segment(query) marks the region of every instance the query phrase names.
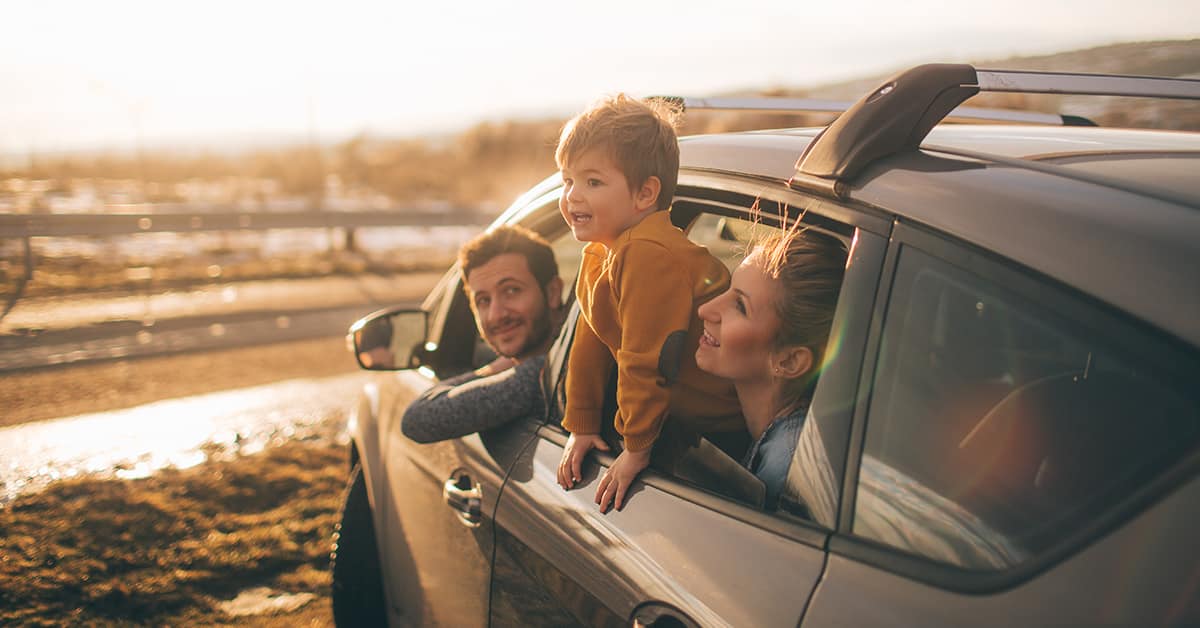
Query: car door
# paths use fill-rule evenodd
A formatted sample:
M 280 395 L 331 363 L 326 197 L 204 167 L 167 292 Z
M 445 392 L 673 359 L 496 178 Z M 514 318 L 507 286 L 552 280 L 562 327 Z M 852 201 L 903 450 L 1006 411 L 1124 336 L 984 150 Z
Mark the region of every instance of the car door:
M 440 379 L 480 366 L 495 357 L 478 335 L 457 270 L 452 270 L 425 305 L 430 314 L 425 350 L 420 358 L 421 368 L 388 375 L 388 385 L 381 387 L 380 407 L 386 431 L 382 456 L 388 492 L 384 505 L 382 543 L 393 625 L 436 626 L 482 626 L 487 624 L 494 533 L 492 517 L 505 475 L 534 433 L 539 416 L 486 432 L 429 444 L 416 444 L 401 433 L 401 417 L 410 402 Z M 560 274 L 573 278 L 580 250 L 558 216 L 556 192 L 552 189 L 534 197 L 522 210 L 510 213 L 508 220 L 541 231 L 557 228 L 557 233 L 548 233 L 560 263 Z
M 857 414 L 839 527 L 830 541 L 829 566 L 804 620 L 804 626 L 1113 625 L 1196 625 L 1200 620 L 1196 573 L 1200 556 L 1193 537 L 1200 520 L 1198 361 L 1195 352 L 1141 324 L 1041 277 L 919 229 L 899 224 L 888 256 L 893 278 L 870 353 L 876 356 L 862 378 L 869 397 Z
M 566 492 L 556 484 L 556 471 L 568 435 L 552 421 L 541 428 L 511 470 L 495 517 L 496 553 L 493 572 L 492 625 L 571 626 L 627 626 L 633 620 L 653 626 L 796 626 L 824 569 L 829 524 L 818 521 L 799 504 L 799 491 L 791 480 L 791 506 L 775 512 L 764 512 L 739 474 L 749 475 L 738 463 L 720 453 L 708 452 L 703 462 L 718 482 L 671 476 L 650 468 L 642 474 L 623 510 L 600 514 L 593 500 L 598 475 L 614 461 L 610 455 L 598 455 L 599 465 L 587 464 L 580 487 Z M 699 212 L 690 234 L 695 241 L 727 248 L 730 262 L 736 263 L 736 238 L 756 230 L 760 219 L 677 197 L 672 216 L 685 225 Z M 886 240 L 863 233 L 853 268 L 842 294 L 835 326 L 842 333 L 846 325 L 865 325 L 870 317 L 847 315 L 870 310 Z M 840 350 L 825 379 L 856 384 L 862 349 L 851 343 Z M 848 433 L 849 421 L 835 415 L 853 404 L 814 400 L 814 412 L 829 412 L 835 433 L 839 424 Z M 820 477 L 832 479 L 834 452 L 806 465 L 821 467 Z M 857 230 L 841 224 L 838 231 L 848 240 L 859 239 Z M 800 199 L 787 199 L 796 208 L 805 206 Z M 865 328 L 848 334 L 865 339 Z M 827 434 L 830 444 L 846 438 Z M 558 378 L 552 373 L 547 379 L 553 389 Z M 550 390 L 551 399 L 559 400 L 557 389 Z M 566 362 L 549 360 L 552 369 Z M 745 208 L 754 205 L 754 199 L 745 199 Z
M 382 510 L 379 534 L 392 625 L 431 626 L 477 626 L 487 624 L 492 532 L 490 516 L 506 470 L 528 437 L 503 431 L 428 444 L 416 444 L 403 435 L 400 420 L 408 403 L 438 380 L 438 374 L 470 368 L 471 345 L 461 340 L 473 336 L 474 331 L 456 278 L 442 286 L 445 306 L 436 311 L 431 328 L 441 331 L 429 341 L 435 349 L 423 358 L 428 364 L 419 369 L 386 374 L 380 393 L 381 458 L 387 495 L 375 505 Z

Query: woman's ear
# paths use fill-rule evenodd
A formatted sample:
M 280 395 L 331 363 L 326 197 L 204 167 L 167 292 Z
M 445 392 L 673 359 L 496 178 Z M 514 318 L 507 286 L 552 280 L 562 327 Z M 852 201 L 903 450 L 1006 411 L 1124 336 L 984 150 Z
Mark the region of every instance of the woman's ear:
M 658 202 L 658 197 L 661 192 L 661 180 L 656 176 L 649 176 L 637 191 L 635 195 L 635 203 L 638 210 L 643 211 L 649 210 L 657 208 Z
M 810 348 L 803 346 L 791 346 L 776 350 L 773 357 L 774 366 L 773 373 L 778 377 L 786 379 L 793 379 L 798 378 L 806 374 L 814 368 L 814 355 Z

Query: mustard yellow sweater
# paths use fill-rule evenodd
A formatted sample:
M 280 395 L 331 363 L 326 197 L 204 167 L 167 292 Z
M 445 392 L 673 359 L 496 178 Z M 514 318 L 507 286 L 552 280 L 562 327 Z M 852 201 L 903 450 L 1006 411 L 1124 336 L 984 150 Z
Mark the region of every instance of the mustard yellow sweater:
M 617 414 L 613 424 L 630 451 L 644 451 L 653 445 L 668 414 L 695 432 L 723 432 L 745 429 L 734 390 L 728 381 L 698 369 L 694 357 L 703 328 L 696 308 L 729 287 L 729 271 L 707 249 L 692 242 L 670 222 L 669 211 L 657 211 L 623 233 L 611 249 L 592 242 L 584 248 L 576 294 L 581 310 L 568 362 L 566 410 L 562 425 L 572 433 L 599 434 L 605 381 L 615 358 L 618 367 Z

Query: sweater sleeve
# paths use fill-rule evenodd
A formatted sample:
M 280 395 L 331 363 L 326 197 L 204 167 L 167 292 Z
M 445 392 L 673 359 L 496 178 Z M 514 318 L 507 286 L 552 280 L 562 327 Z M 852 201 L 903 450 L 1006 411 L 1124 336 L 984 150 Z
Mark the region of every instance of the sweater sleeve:
M 642 240 L 630 242 L 613 266 L 613 279 L 621 328 L 621 347 L 617 354 L 618 372 L 617 400 L 619 409 L 614 425 L 624 439 L 626 448 L 635 452 L 649 449 L 657 439 L 668 411 L 670 390 L 659 370 L 660 357 L 668 337 L 675 332 L 687 332 L 694 312 L 693 299 L 693 283 L 685 268 L 666 247 L 656 242 Z
M 601 430 L 601 415 L 605 384 L 614 359 L 611 353 L 582 315 L 577 318 L 575 334 L 568 359 L 566 382 L 566 409 L 562 424 L 565 429 L 572 433 L 585 434 L 598 434 Z
M 518 418 L 543 413 L 545 408 L 540 385 L 540 374 L 545 362 L 545 356 L 538 356 L 522 362 L 510 369 L 487 377 L 464 375 L 436 384 L 409 405 L 402 419 L 401 430 L 408 438 L 421 443 L 429 443 L 463 436 L 496 427 Z

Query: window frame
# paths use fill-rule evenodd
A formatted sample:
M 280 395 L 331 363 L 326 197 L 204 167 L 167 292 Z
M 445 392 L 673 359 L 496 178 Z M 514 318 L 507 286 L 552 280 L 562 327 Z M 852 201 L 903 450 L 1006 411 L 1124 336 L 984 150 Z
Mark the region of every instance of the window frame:
M 1129 522 L 1200 472 L 1200 445 L 1195 445 L 1146 484 L 1113 502 L 1092 521 L 1019 565 L 996 571 L 974 571 L 941 563 L 853 534 L 852 528 L 874 382 L 880 359 L 883 328 L 892 299 L 900 251 L 907 246 L 974 275 L 1032 303 L 1105 338 L 1107 346 L 1122 354 L 1136 356 L 1148 375 L 1177 390 L 1185 391 L 1200 373 L 1200 351 L 1130 315 L 1027 267 L 922 225 L 897 219 L 885 260 L 859 383 L 863 396 L 854 414 L 843 486 L 838 528 L 829 540 L 829 552 L 947 590 L 972 594 L 993 593 L 1016 587 L 1073 556 L 1117 528 Z
M 673 221 L 687 231 L 702 212 L 742 219 L 752 218 L 750 208 L 756 201 L 770 223 L 778 223 L 779 209 L 786 206 L 792 219 L 804 212 L 804 222 L 851 240 L 857 229 L 876 236 L 881 249 L 886 249 L 891 222 L 880 218 L 872 208 L 855 208 L 789 189 L 783 181 L 766 185 L 760 180 L 703 173 L 699 176 L 687 176 L 681 171 L 680 183 L 673 204 Z M 775 511 L 762 510 L 652 469 L 644 471 L 640 479 L 649 486 L 751 525 L 817 548 L 825 549 L 833 530 L 812 520 L 780 509 Z M 547 416 L 537 432 L 541 438 L 565 447 L 567 433 Z M 861 353 L 848 365 L 849 379 L 857 383 L 869 347 L 864 339 Z M 877 252 L 880 260 L 863 287 L 874 295 L 882 270 L 885 250 Z M 860 333 L 865 338 L 874 319 L 873 315 L 862 321 Z M 609 454 L 596 452 L 598 459 L 610 467 L 615 458 Z M 843 455 L 834 463 L 844 474 L 847 469 L 847 458 Z M 834 327 L 845 322 L 843 315 L 835 318 Z M 856 396 L 855 407 L 861 405 L 861 397 Z M 843 431 L 850 434 L 848 424 Z

